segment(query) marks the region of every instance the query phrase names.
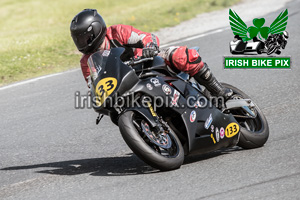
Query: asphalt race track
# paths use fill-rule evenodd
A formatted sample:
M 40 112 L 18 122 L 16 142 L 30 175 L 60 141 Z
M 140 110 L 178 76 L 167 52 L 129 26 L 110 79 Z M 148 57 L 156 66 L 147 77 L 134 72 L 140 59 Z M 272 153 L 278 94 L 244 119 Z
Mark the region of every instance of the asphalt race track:
M 202 58 L 208 63 L 215 75 L 220 81 L 229 83 L 245 91 L 262 109 L 268 119 L 270 130 L 270 138 L 263 148 L 248 150 L 244 150 L 238 147 L 203 155 L 187 157 L 183 166 L 178 170 L 167 172 L 160 172 L 151 168 L 138 159 L 127 146 L 119 133 L 118 127 L 112 124 L 107 116 L 99 124 L 95 126 L 96 113 L 90 109 L 74 109 L 76 91 L 86 95 L 87 89 L 80 71 L 74 70 L 52 77 L 0 90 L 0 199 L 160 199 L 300 199 L 300 86 L 300 70 L 299 66 L 300 42 L 300 0 L 287 4 L 289 15 L 287 30 L 291 33 L 287 46 L 282 55 L 292 57 L 292 70 L 223 70 L 223 55 L 230 55 L 228 43 L 234 37 L 230 29 L 183 43 L 176 44 L 191 47 L 199 44 Z M 282 9 L 266 16 L 267 22 L 275 19 Z

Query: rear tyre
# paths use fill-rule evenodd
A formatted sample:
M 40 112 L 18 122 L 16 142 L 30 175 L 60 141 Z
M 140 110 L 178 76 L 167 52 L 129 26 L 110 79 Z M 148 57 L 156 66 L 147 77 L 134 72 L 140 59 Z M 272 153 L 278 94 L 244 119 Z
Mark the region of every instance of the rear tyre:
M 157 133 L 148 123 L 146 119 L 142 116 L 132 111 L 128 111 L 121 115 L 118 122 L 118 125 L 123 138 L 132 151 L 141 159 L 149 165 L 162 171 L 174 170 L 175 169 L 180 168 L 184 160 L 184 151 L 180 141 L 174 132 L 169 128 L 169 131 Z
M 241 129 L 241 133 L 238 144 L 237 145 L 245 149 L 249 149 L 261 147 L 265 144 L 268 139 L 269 135 L 269 130 L 268 123 L 264 115 L 257 105 L 255 103 L 255 106 L 253 110 L 256 114 L 256 118 L 246 118 L 248 119 L 242 118 L 237 118 L 235 119 L 239 122 Z M 250 99 L 251 99 L 249 96 L 242 91 L 235 87 L 231 85 L 224 83 L 222 83 L 223 86 L 227 88 L 232 89 L 234 94 L 237 98 Z M 242 115 L 245 113 L 239 113 L 243 111 L 232 111 L 232 114 Z

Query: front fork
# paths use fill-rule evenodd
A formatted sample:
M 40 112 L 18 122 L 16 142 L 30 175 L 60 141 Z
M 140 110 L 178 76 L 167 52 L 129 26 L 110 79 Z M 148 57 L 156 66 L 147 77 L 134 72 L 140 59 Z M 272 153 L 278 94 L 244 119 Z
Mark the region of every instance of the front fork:
M 156 121 L 157 124 L 154 128 L 157 130 L 154 132 L 158 133 L 164 131 L 164 129 L 161 122 L 161 118 L 159 118 L 157 114 L 154 110 L 152 104 L 148 101 L 147 100 L 147 105 L 150 112 L 155 121 Z

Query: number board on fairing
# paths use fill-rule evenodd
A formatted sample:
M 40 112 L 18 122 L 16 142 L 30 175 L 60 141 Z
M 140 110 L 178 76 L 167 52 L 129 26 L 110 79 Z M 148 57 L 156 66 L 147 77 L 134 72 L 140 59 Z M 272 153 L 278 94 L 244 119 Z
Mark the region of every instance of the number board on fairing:
M 95 89 L 95 93 L 97 97 L 96 101 L 96 105 L 99 106 L 101 106 L 108 96 L 112 94 L 112 93 L 115 89 L 117 85 L 117 81 L 116 78 L 110 77 L 106 77 L 108 78 L 101 79 L 98 83 Z
M 231 123 L 227 126 L 225 130 L 225 134 L 227 138 L 230 138 L 236 135 L 239 131 L 239 126 L 238 124 L 233 122 L 234 123 Z

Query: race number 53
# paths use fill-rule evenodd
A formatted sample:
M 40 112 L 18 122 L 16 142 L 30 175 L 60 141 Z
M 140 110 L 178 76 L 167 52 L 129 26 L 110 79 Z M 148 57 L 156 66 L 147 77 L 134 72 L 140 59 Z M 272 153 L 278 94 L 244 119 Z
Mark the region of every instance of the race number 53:
M 115 89 L 117 85 L 117 80 L 115 78 L 111 77 L 106 77 L 108 78 L 101 79 L 97 84 L 95 89 L 95 93 L 97 97 L 97 101 L 96 102 L 97 106 L 98 106 L 102 105 L 105 100 Z

